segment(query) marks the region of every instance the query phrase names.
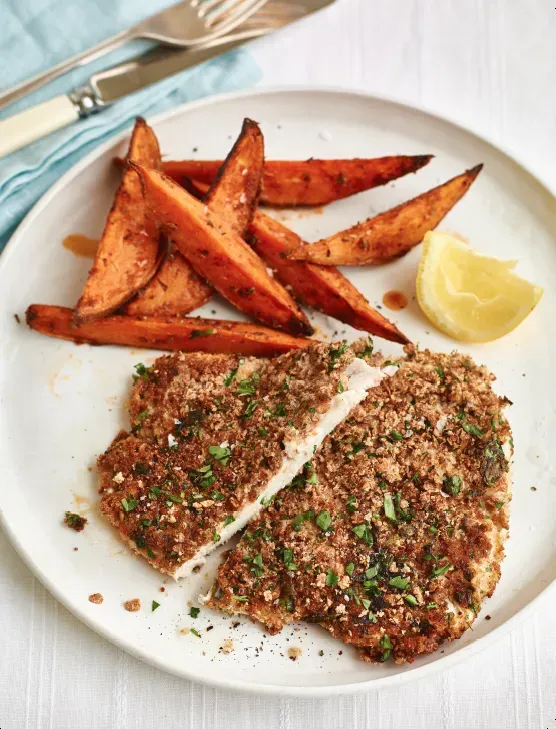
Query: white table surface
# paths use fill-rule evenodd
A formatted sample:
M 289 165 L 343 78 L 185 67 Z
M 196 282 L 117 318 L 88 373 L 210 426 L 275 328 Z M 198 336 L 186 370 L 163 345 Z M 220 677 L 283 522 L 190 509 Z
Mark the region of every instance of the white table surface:
M 0 532 L 0 729 L 155 729 L 159 727 L 187 729 L 267 729 L 362 729 L 366 728 L 497 729 L 556 728 L 556 614 L 553 594 L 542 599 L 535 614 L 483 653 L 446 672 L 404 686 L 362 696 L 320 700 L 286 700 L 232 694 L 179 680 L 139 662 L 97 636 L 59 605 L 32 575 Z M 511 149 L 556 188 L 556 12 L 554 0 L 339 0 L 338 5 L 320 16 L 252 46 L 264 72 L 263 84 L 316 84 L 357 88 L 417 103 L 456 118 Z

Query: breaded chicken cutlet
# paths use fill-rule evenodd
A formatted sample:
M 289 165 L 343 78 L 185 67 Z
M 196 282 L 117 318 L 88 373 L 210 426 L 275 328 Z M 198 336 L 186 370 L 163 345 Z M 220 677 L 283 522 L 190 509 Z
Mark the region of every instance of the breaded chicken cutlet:
M 491 596 L 499 579 L 511 494 L 509 461 L 513 448 L 510 428 L 502 412 L 509 401 L 497 396 L 490 386 L 494 376 L 462 354 L 446 355 L 408 349 L 395 375 L 384 379 L 327 439 L 304 472 L 250 523 L 237 547 L 227 554 L 205 603 L 231 614 L 246 614 L 275 634 L 287 623 L 303 620 L 319 623 L 337 638 L 356 647 L 362 660 L 381 663 L 391 657 L 400 664 L 436 650 L 443 641 L 457 639 L 472 624 L 486 596 Z M 374 355 L 371 359 L 377 367 L 386 364 Z
M 176 578 L 185 576 L 205 561 L 206 555 L 240 529 L 257 514 L 263 504 L 292 480 L 326 437 L 385 375 L 367 364 L 344 345 L 318 345 L 286 354 L 273 360 L 243 359 L 228 355 L 178 354 L 159 358 L 151 368 L 139 367 L 130 403 L 132 434 L 121 433 L 98 461 L 102 497 L 100 510 L 117 529 L 125 542 L 158 569 Z

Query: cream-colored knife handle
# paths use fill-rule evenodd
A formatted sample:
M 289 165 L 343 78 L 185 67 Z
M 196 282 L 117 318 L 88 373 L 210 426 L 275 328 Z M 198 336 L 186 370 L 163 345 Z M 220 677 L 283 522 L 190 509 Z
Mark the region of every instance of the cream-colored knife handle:
M 61 95 L 0 121 L 0 158 L 13 152 L 76 121 L 80 117 L 76 105 L 66 96 Z

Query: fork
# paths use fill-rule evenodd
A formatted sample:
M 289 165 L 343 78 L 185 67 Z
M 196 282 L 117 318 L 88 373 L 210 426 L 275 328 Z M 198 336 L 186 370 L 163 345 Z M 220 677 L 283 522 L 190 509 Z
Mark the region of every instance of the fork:
M 84 65 L 110 52 L 132 40 L 143 39 L 155 41 L 162 45 L 179 48 L 193 47 L 205 44 L 232 31 L 265 5 L 268 0 L 183 0 L 182 2 L 146 19 L 116 35 L 103 41 L 81 53 L 7 90 L 0 94 L 0 110 L 32 91 L 76 68 Z

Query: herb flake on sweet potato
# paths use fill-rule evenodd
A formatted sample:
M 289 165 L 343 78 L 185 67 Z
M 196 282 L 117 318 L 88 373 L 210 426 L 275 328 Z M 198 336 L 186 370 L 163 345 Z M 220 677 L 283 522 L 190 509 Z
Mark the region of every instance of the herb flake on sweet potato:
M 198 273 L 237 308 L 271 327 L 284 330 L 293 335 L 309 335 L 313 331 L 309 322 L 288 292 L 269 275 L 264 264 L 249 246 L 230 227 L 226 220 L 199 201 L 168 177 L 155 170 L 130 162 L 141 181 L 146 202 L 165 228 L 169 236 Z
M 255 251 L 275 273 L 276 278 L 285 286 L 289 286 L 299 301 L 327 315 L 346 323 L 355 328 L 388 340 L 404 344 L 409 340 L 384 316 L 372 308 L 365 298 L 342 273 L 333 267 L 326 267 L 306 262 L 289 260 L 286 256 L 288 252 L 300 246 L 303 242 L 298 235 L 274 219 L 258 211 L 249 227 L 250 241 Z
M 142 195 L 140 184 L 133 170 L 127 169 L 123 171 L 122 179 L 106 222 L 96 255 L 81 297 L 76 306 L 74 315 L 77 322 L 92 321 L 108 315 L 119 308 L 150 280 L 157 270 L 162 252 L 156 223 L 148 213 Z M 129 146 L 128 159 L 156 168 L 160 167 L 160 153 L 157 139 L 153 131 L 142 118 L 137 118 Z
M 303 260 L 328 266 L 344 265 L 353 266 L 368 264 L 380 264 L 404 255 L 423 240 L 425 234 L 436 227 L 454 206 L 465 194 L 481 170 L 483 165 L 479 165 L 474 168 L 423 194 L 342 232 L 320 241 L 301 246 L 287 255 L 292 260 Z
M 266 161 L 263 170 L 261 196 L 260 200 L 261 204 L 279 207 L 312 206 L 324 205 L 369 189 L 386 184 L 393 180 L 418 171 L 432 159 L 432 155 L 419 155 L 413 156 L 400 155 L 372 159 L 294 160 Z M 222 161 L 194 160 L 164 161 L 162 171 L 182 185 L 184 178 L 191 178 L 207 184 L 212 184 L 217 175 Z
M 117 345 L 141 348 L 188 352 L 195 351 L 214 353 L 232 353 L 248 356 L 270 357 L 314 344 L 313 340 L 298 338 L 254 324 L 239 322 L 194 318 L 135 317 L 116 315 L 91 322 L 80 324 L 74 323 L 72 310 L 66 307 L 33 304 L 27 309 L 26 316 L 27 323 L 31 329 L 51 337 L 72 341 L 78 344 L 88 343 L 95 345 Z

